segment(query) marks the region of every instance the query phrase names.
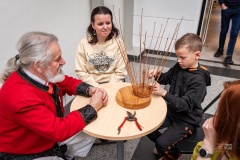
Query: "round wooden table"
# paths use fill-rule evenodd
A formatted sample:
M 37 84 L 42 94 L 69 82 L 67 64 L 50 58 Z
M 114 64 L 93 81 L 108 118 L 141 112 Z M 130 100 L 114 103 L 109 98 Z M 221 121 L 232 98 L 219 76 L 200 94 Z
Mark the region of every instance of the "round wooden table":
M 161 96 L 152 95 L 152 97 L 150 105 L 142 109 L 134 110 L 128 109 L 121 106 L 117 103 L 116 98 L 116 94 L 120 88 L 131 85 L 131 83 L 121 82 L 115 82 L 113 83 L 106 83 L 100 85 L 97 87 L 105 89 L 108 95 L 108 103 L 105 107 L 98 111 L 98 115 L 97 119 L 92 122 L 83 129 L 83 132 L 95 137 L 103 139 L 112 140 L 117 140 L 118 150 L 118 159 L 123 159 L 123 140 L 135 139 L 146 135 L 152 132 L 161 126 L 166 116 L 167 110 L 166 104 L 164 100 Z M 72 102 L 70 110 L 76 110 L 90 103 L 90 98 L 80 96 L 76 96 Z M 124 125 L 122 126 L 120 134 L 118 134 L 118 129 L 119 125 L 123 122 L 124 118 L 127 117 L 127 111 L 134 113 L 136 110 L 136 117 L 139 123 L 142 127 L 142 132 L 138 129 L 134 121 L 126 121 Z

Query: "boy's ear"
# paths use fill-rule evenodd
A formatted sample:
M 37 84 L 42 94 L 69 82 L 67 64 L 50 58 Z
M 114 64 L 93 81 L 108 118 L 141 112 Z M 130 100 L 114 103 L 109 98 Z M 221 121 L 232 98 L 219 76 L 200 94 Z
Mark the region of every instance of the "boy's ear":
M 201 55 L 201 52 L 200 51 L 197 51 L 195 52 L 196 58 L 197 61 L 200 57 Z

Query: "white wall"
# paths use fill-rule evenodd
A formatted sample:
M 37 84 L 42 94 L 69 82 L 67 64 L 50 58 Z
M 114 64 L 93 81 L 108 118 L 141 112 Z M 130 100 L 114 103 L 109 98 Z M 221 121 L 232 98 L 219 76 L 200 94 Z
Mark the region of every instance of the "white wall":
M 64 67 L 64 70 L 68 75 L 75 76 L 74 69 L 74 56 L 78 41 L 86 35 L 86 28 L 90 22 L 91 6 L 91 0 L 73 0 L 69 1 L 65 0 L 5 0 L 1 0 L 0 3 L 0 52 L 0 72 L 2 72 L 7 60 L 17 54 L 16 45 L 20 36 L 27 32 L 36 30 L 53 33 L 58 37 L 62 49 L 63 55 L 67 63 Z M 202 0 L 185 0 L 181 1 L 175 0 L 134 0 L 133 28 L 125 28 L 125 30 L 132 30 L 133 39 L 132 44 L 133 47 L 139 47 L 139 28 L 141 12 L 143 7 L 143 18 L 142 33 L 148 32 L 147 45 L 148 48 L 154 24 L 156 21 L 155 41 L 161 24 L 165 24 L 167 18 L 169 18 L 168 26 L 165 32 L 165 39 L 169 34 L 167 33 L 172 33 L 176 25 L 183 16 L 183 20 L 177 37 L 179 37 L 188 32 L 197 32 L 199 18 L 201 8 Z M 122 30 L 124 31 L 124 19 L 129 17 L 123 17 L 125 11 L 124 8 L 124 4 L 128 0 L 102 0 L 103 4 L 112 10 L 112 6 L 114 6 L 117 20 L 119 20 L 119 8 L 120 10 L 120 18 Z M 154 44 L 153 42 L 150 49 L 154 49 Z M 164 39 L 162 43 L 164 45 Z
M 124 27 L 123 29 L 124 23 L 124 0 L 104 0 L 104 1 L 103 5 L 107 7 L 112 11 L 114 23 L 119 30 L 123 32 L 124 32 Z
M 25 33 L 31 31 L 40 31 L 52 33 L 56 35 L 59 39 L 59 41 L 66 64 L 63 69 L 68 75 L 75 76 L 74 68 L 74 59 L 76 48 L 78 43 L 86 34 L 86 29 L 90 22 L 90 18 L 91 8 L 89 0 L 23 0 L 0 0 L 0 59 L 1 61 L 0 66 L 0 70 L 1 74 L 6 63 L 9 58 L 14 56 L 18 53 L 16 45 L 20 37 Z
M 179 31 L 178 37 L 188 32 L 197 32 L 198 23 L 200 15 L 202 0 L 134 0 L 134 11 L 132 16 L 124 17 L 124 12 L 133 13 L 125 10 L 124 6 L 131 0 L 48 0 L 1 0 L 0 3 L 0 71 L 1 74 L 8 59 L 18 54 L 16 46 L 18 39 L 25 33 L 31 31 L 42 31 L 55 34 L 59 38 L 59 42 L 62 49 L 63 56 L 67 63 L 63 69 L 65 73 L 76 78 L 75 73 L 74 58 L 77 45 L 80 40 L 81 39 L 86 36 L 86 29 L 90 22 L 91 4 L 98 2 L 106 6 L 113 11 L 113 7 L 114 5 L 117 22 L 118 20 L 119 22 L 119 8 L 120 10 L 120 17 L 121 29 L 122 31 L 126 30 L 131 34 L 133 38 L 131 46 L 139 49 L 139 28 L 141 12 L 143 7 L 143 23 L 142 27 L 143 29 L 142 33 L 148 32 L 147 46 L 148 48 L 153 28 L 154 22 L 156 22 L 155 40 L 161 24 L 165 24 L 167 18 L 169 18 L 168 28 L 167 28 L 165 36 L 172 32 L 179 20 L 183 17 L 183 21 Z M 129 28 L 124 28 L 124 19 L 129 18 L 133 20 L 133 26 L 128 25 Z M 68 96 L 65 102 L 68 102 L 70 98 Z M 153 43 L 151 48 L 154 49 L 153 47 L 155 43 Z M 138 54 L 135 49 L 135 55 Z M 118 22 L 118 28 L 120 29 Z
M 177 24 L 183 18 L 178 34 L 178 38 L 184 34 L 188 32 L 197 33 L 199 19 L 201 10 L 202 0 L 181 0 L 183 1 L 175 0 L 134 0 L 134 8 L 133 23 L 134 21 L 133 30 L 133 47 L 140 48 L 140 40 L 139 27 L 141 23 L 141 18 L 142 10 L 143 8 L 142 25 L 142 35 L 145 35 L 147 31 L 146 48 L 158 50 L 158 44 L 156 48 L 154 47 L 162 24 L 163 25 L 162 29 L 169 18 L 167 27 L 164 33 L 164 38 L 161 44 L 160 50 L 164 50 L 165 41 L 168 36 L 172 37 L 172 35 Z M 153 33 L 154 23 L 156 22 L 154 37 L 151 47 L 150 46 L 151 38 Z M 144 36 L 143 36 L 141 41 L 144 41 Z M 163 33 L 163 28 L 162 30 Z
M 61 47 L 62 51 L 62 55 L 66 62 L 66 64 L 63 68 L 64 72 L 69 75 L 75 77 L 74 66 L 74 58 L 78 42 L 84 37 L 86 36 L 86 29 L 90 22 L 91 4 L 89 0 L 23 0 L 1 0 L 0 3 L 0 61 L 1 59 L 0 68 L 0 73 L 2 73 L 8 59 L 18 54 L 16 46 L 17 42 L 24 33 L 32 31 L 41 31 L 51 33 L 56 35 L 59 39 L 59 43 Z M 64 100 L 67 104 L 73 97 L 65 96 Z

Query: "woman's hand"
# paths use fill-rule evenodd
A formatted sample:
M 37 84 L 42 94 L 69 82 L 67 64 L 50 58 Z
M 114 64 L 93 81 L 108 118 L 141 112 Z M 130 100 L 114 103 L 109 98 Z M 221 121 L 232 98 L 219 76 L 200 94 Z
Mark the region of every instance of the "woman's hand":
M 217 146 L 217 136 L 216 129 L 215 131 L 213 120 L 215 119 L 212 117 L 208 119 L 207 119 L 203 125 L 202 127 L 205 135 L 205 138 L 204 138 L 202 147 L 206 149 L 211 153 L 215 153 L 214 152 Z

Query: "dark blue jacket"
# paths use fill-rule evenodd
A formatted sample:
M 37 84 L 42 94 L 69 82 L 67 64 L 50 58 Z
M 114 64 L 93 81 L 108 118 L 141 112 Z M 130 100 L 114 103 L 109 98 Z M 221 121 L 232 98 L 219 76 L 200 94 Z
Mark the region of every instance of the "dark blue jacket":
M 218 0 L 219 4 L 222 5 L 224 3 L 227 7 L 231 8 L 235 8 L 240 7 L 240 0 Z

